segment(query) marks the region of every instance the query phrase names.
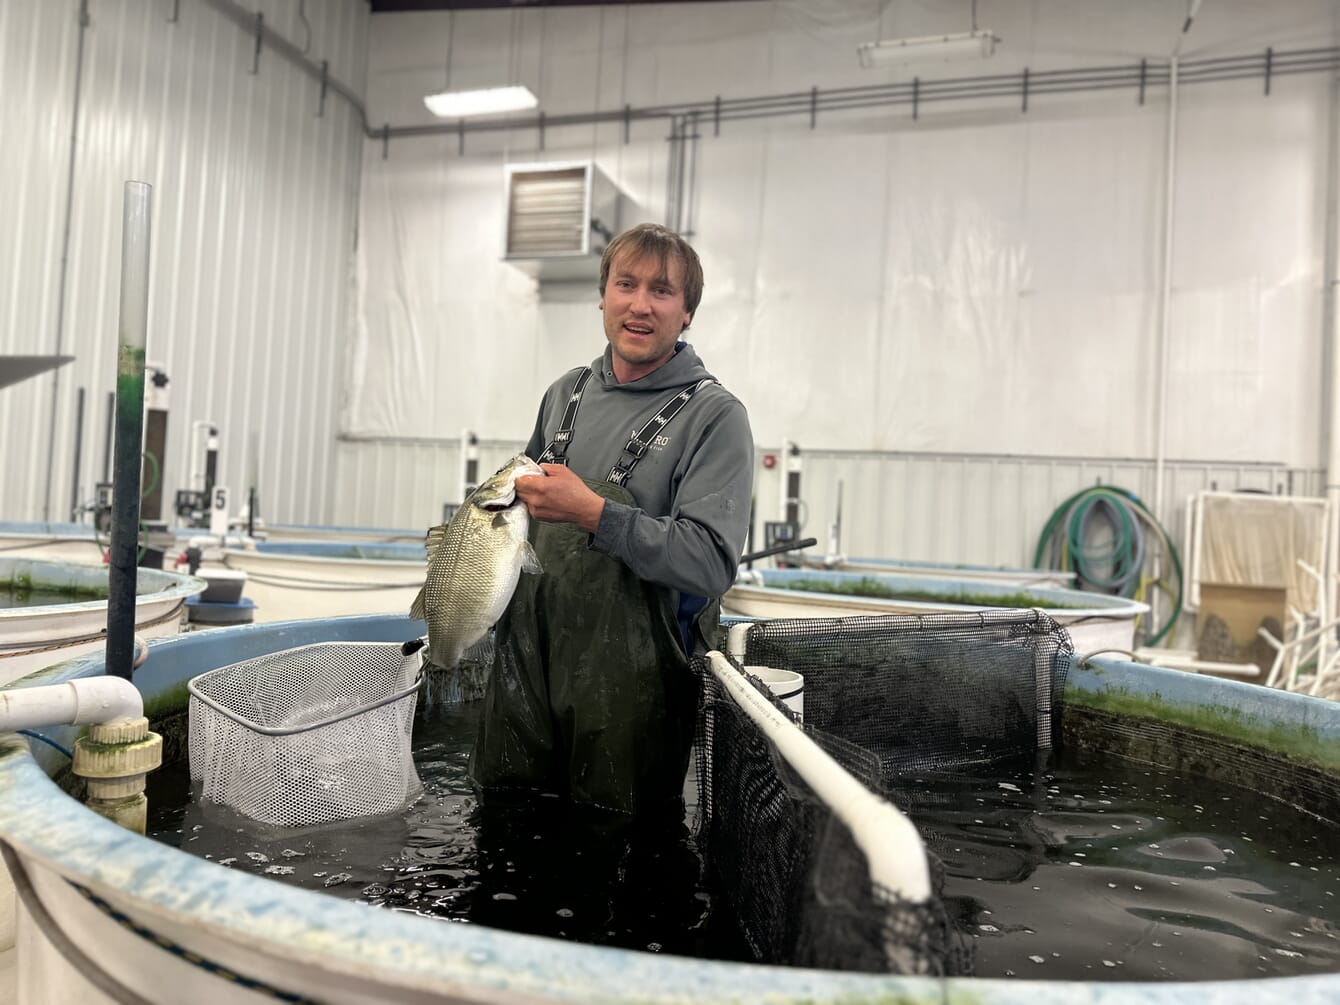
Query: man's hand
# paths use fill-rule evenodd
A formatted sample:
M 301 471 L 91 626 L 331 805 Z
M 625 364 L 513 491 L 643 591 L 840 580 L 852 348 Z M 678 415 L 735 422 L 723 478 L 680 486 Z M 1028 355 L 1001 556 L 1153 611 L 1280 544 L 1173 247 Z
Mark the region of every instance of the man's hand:
M 605 500 L 589 488 L 581 478 L 565 466 L 545 463 L 540 465 L 548 477 L 520 476 L 515 481 L 516 494 L 526 505 L 531 516 L 542 521 L 572 523 L 592 534 L 596 532 L 604 506 Z

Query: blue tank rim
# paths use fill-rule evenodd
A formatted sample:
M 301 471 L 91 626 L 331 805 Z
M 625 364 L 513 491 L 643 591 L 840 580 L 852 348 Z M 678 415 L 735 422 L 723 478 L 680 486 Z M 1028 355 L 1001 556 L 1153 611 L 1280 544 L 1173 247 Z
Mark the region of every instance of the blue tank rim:
M 674 1002 L 940 1002 L 949 997 L 998 1005 L 1060 1005 L 1077 1001 L 1114 1005 L 1175 1005 L 1191 996 L 1213 1005 L 1330 1003 L 1340 995 L 1340 974 L 1253 980 L 1167 983 L 1113 983 L 961 978 L 943 979 L 854 974 L 690 959 L 586 945 L 468 925 L 451 925 L 398 912 L 382 911 L 228 869 L 120 828 L 63 794 L 19 737 L 0 738 L 0 836 L 28 855 L 39 857 L 70 879 L 141 901 L 156 915 L 172 914 L 214 926 L 250 943 L 258 934 L 309 959 L 313 944 L 303 938 L 316 932 L 329 952 L 348 963 L 481 989 L 482 993 L 546 996 L 555 1001 L 623 1001 L 632 990 L 641 1001 Z M 167 655 L 200 671 L 253 655 L 317 641 L 402 641 L 422 634 L 423 623 L 399 616 L 384 615 L 240 626 L 153 640 L 150 657 L 135 681 L 149 698 L 177 685 L 186 674 L 167 672 Z M 1072 668 L 1071 683 L 1082 691 L 1128 686 L 1148 672 L 1157 671 L 1147 687 L 1160 693 L 1183 672 L 1095 657 Z M 93 654 L 23 678 L 21 687 L 102 674 L 103 657 Z M 1265 692 L 1286 700 L 1283 707 L 1325 719 L 1331 735 L 1340 738 L 1340 706 L 1284 692 Z M 1216 697 L 1240 700 L 1246 683 L 1215 680 Z

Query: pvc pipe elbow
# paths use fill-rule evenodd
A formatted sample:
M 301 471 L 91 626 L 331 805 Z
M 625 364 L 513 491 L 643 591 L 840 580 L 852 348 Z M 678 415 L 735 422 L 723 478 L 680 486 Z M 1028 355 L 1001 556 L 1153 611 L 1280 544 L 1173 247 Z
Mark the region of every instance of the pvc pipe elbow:
M 143 717 L 143 701 L 141 695 L 130 681 L 117 677 L 103 676 L 77 679 L 54 685 L 0 691 L 0 733 L 53 726 L 116 722 Z

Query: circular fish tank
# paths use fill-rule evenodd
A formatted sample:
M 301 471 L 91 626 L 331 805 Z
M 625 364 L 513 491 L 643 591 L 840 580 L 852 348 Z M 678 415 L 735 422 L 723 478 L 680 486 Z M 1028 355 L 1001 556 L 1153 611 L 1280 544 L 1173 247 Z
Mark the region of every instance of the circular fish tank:
M 1147 604 L 1130 599 L 1067 589 L 1009 585 L 973 579 L 813 570 L 786 569 L 745 571 L 722 599 L 723 614 L 756 619 L 789 618 L 822 618 L 899 613 L 924 614 L 1036 607 L 1068 629 L 1078 654 L 1114 649 L 1129 652 L 1134 648 L 1136 620 L 1150 610 Z
M 819 570 L 862 574 L 920 576 L 969 581 L 979 581 L 1010 586 L 1024 586 L 1046 588 L 1072 588 L 1075 582 L 1075 573 L 1062 570 L 919 561 L 886 558 L 837 556 L 832 558 L 801 554 L 798 564 L 803 568 Z
M 1030 891 L 1045 884 L 1042 872 L 1002 872 L 968 888 L 980 907 L 1011 887 L 1046 908 L 1092 914 L 1094 925 L 1076 925 L 1071 941 L 1087 941 L 1094 980 L 1042 980 L 1059 967 L 1052 946 L 1023 949 L 1031 935 L 1010 924 L 1008 910 L 975 913 L 976 938 L 1016 940 L 1017 970 L 997 977 L 916 977 L 698 959 L 596 945 L 433 919 L 418 900 L 387 910 L 284 884 L 277 877 L 229 866 L 130 833 L 89 811 L 67 793 L 66 761 L 58 750 L 12 737 L 0 742 L 0 840 L 16 858 L 24 892 L 88 959 L 76 965 L 43 940 L 22 940 L 20 952 L 42 954 L 19 970 L 43 981 L 41 993 L 57 997 L 79 984 L 85 963 L 149 1001 L 174 1001 L 186 985 L 215 1001 L 251 1001 L 255 993 L 334 1002 L 443 999 L 488 1002 L 859 1003 L 972 1001 L 998 1005 L 1066 1003 L 1322 1003 L 1340 996 L 1340 973 L 1255 976 L 1258 955 L 1265 971 L 1334 959 L 1335 922 L 1323 910 L 1336 893 L 1334 856 L 1295 853 L 1283 825 L 1270 843 L 1278 865 L 1251 877 L 1235 873 L 1231 844 L 1246 858 L 1255 829 L 1217 841 L 1124 832 L 1135 812 L 1153 821 L 1173 816 L 1160 807 L 1111 809 L 1117 786 L 1076 789 L 1069 781 L 1047 781 L 1055 807 L 1026 828 L 1034 848 L 1000 842 L 1001 863 L 1045 856 L 1050 872 L 1085 878 L 1087 895 L 1049 898 Z M 1223 791 L 1266 817 L 1297 799 L 1300 806 L 1335 811 L 1340 783 L 1340 705 L 1290 694 L 1114 660 L 1075 661 L 1064 655 L 1064 744 L 1120 761 L 1128 775 L 1178 773 L 1206 793 Z M 422 633 L 422 624 L 402 617 L 362 617 L 224 629 L 157 641 L 135 679 L 151 719 L 166 733 L 184 716 L 187 680 L 210 669 L 301 645 L 341 641 L 399 642 Z M 1195 940 L 1222 938 L 1235 948 L 1199 960 L 1205 977 L 1229 972 L 1246 980 L 1122 980 L 1137 946 L 1111 944 L 1106 922 L 1122 914 L 1161 952 L 1184 958 Z M 971 800 L 954 808 L 962 839 L 990 840 L 988 811 Z M 1212 889 L 1253 911 L 1252 930 L 1212 915 Z M 1006 782 L 991 786 L 1012 806 L 1041 807 L 1051 795 Z M 41 684 L 103 673 L 96 656 L 42 674 Z M 1101 860 L 1106 846 L 1119 843 L 1154 864 L 1122 878 L 1125 859 Z M 1272 904 L 1296 888 L 1318 909 L 1310 919 Z M 212 835 L 208 818 L 187 819 L 181 843 Z M 296 837 L 276 841 L 275 874 L 293 866 L 282 849 L 299 850 Z M 810 702 L 818 675 L 806 674 L 807 719 L 824 713 Z M 52 727 L 47 738 L 68 746 L 77 730 Z M 1250 788 L 1272 771 L 1279 791 Z M 987 654 L 1019 651 L 1008 637 Z M 1164 876 L 1157 895 L 1146 874 Z M 939 849 L 951 867 L 955 845 Z
M 101 649 L 106 643 L 109 573 L 106 567 L 0 556 L 0 687 L 41 668 Z M 178 634 L 187 600 L 203 592 L 207 584 L 198 578 L 150 569 L 138 569 L 135 608 L 135 631 L 146 639 Z
M 245 596 L 255 603 L 255 621 L 264 622 L 370 614 L 407 614 L 418 591 L 424 586 L 426 555 L 424 543 L 337 541 L 264 541 L 245 547 L 225 547 L 220 560 L 225 567 L 247 573 Z

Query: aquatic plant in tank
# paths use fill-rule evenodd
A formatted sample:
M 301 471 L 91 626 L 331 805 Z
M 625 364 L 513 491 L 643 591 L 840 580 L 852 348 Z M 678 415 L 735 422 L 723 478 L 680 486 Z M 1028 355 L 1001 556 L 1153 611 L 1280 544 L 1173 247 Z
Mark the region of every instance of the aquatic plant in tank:
M 1042 607 L 1059 610 L 1086 610 L 1083 604 L 1058 602 L 1050 599 L 1044 600 L 1027 593 L 952 593 L 914 590 L 890 586 L 873 577 L 864 576 L 856 579 L 841 580 L 798 578 L 770 582 L 768 587 L 805 592 L 916 602 L 943 603 L 948 602 L 972 606 L 999 608 L 1025 608 Z

